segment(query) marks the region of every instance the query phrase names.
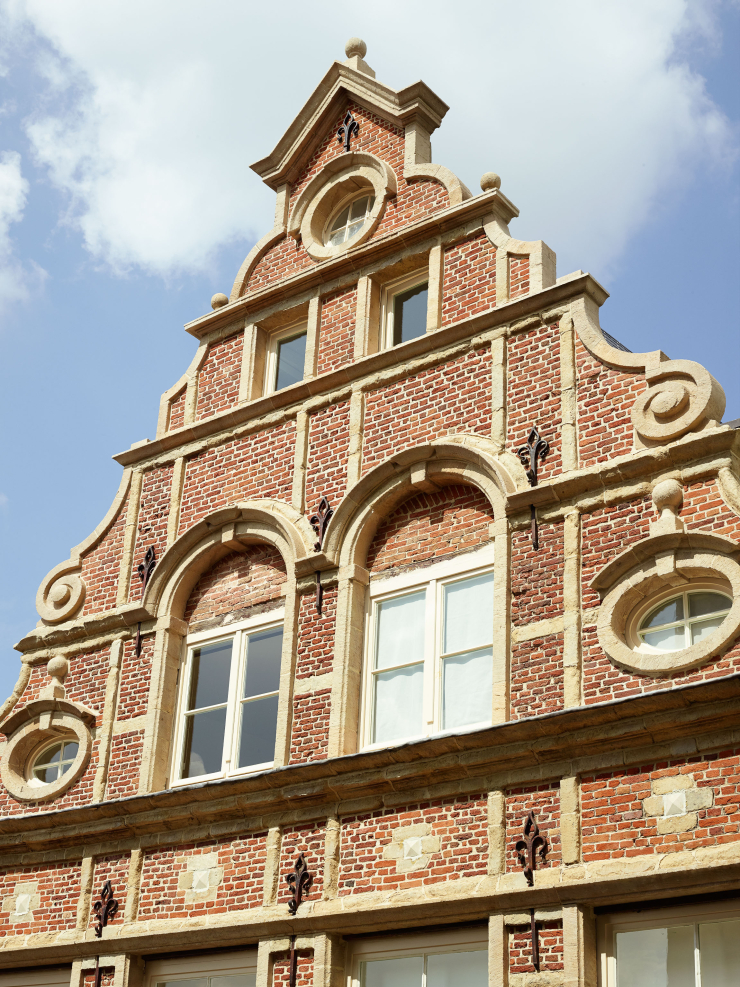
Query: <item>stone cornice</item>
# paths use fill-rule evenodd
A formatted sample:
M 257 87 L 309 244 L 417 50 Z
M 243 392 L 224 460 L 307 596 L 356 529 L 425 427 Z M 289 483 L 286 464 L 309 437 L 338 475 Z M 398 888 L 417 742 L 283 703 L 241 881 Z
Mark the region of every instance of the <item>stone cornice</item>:
M 484 730 L 439 737 L 379 751 L 371 751 L 318 762 L 290 766 L 249 777 L 188 786 L 81 807 L 6 817 L 0 821 L 0 845 L 6 860 L 12 854 L 24 862 L 41 854 L 59 856 L 64 847 L 100 853 L 103 847 L 137 841 L 137 845 L 171 843 L 181 839 L 206 838 L 216 828 L 220 833 L 254 831 L 289 820 L 319 818 L 331 813 L 365 812 L 401 801 L 444 797 L 577 774 L 603 771 L 668 756 L 678 742 L 689 739 L 693 751 L 740 743 L 740 673 L 711 681 L 499 724 Z
M 414 371 L 413 361 L 482 332 L 510 324 L 567 303 L 584 295 L 601 305 L 609 295 L 588 273 L 576 278 L 521 298 L 471 318 L 463 320 L 395 347 L 372 354 L 336 370 L 241 405 L 231 410 L 169 433 L 153 441 L 138 444 L 112 457 L 123 466 L 147 464 L 165 453 L 171 460 L 182 454 L 182 448 L 194 442 L 208 440 L 237 426 L 252 421 L 256 430 L 262 427 L 260 419 L 279 411 L 286 417 L 295 416 L 305 401 L 341 388 L 370 386 L 374 375 L 389 368 L 397 367 L 401 376 L 408 362 L 408 374 Z

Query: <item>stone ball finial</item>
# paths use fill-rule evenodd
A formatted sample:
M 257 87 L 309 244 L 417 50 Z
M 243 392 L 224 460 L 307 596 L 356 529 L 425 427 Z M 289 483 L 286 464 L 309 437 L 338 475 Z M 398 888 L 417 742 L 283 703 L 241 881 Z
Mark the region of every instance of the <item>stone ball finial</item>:
M 348 59 L 357 56 L 364 59 L 367 51 L 367 45 L 363 40 L 357 37 L 352 37 L 347 42 L 345 46 L 345 53 Z
M 47 672 L 50 677 L 61 680 L 65 678 L 69 672 L 69 664 L 68 660 L 60 656 L 52 657 L 47 664 Z
M 652 492 L 652 498 L 657 511 L 660 514 L 667 510 L 673 514 L 677 514 L 683 503 L 683 487 L 676 479 L 667 479 L 657 483 Z
M 41 691 L 41 698 L 58 699 L 65 699 L 66 693 L 63 682 L 69 671 L 70 666 L 68 660 L 60 656 L 55 656 L 48 661 L 47 666 L 47 670 L 50 680 L 49 684 Z
M 228 297 L 223 293 L 220 292 L 213 295 L 211 301 L 211 306 L 213 310 L 219 309 L 225 306 L 229 303 Z
M 485 172 L 481 178 L 480 183 L 481 188 L 484 192 L 496 189 L 500 189 L 501 183 L 501 179 L 499 175 L 494 172 Z

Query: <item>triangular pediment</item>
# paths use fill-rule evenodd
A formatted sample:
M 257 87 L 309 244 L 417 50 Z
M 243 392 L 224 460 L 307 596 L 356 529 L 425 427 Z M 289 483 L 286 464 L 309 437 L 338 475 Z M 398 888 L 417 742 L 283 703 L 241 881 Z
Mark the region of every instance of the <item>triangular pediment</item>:
M 396 127 L 403 129 L 416 121 L 429 135 L 439 126 L 449 107 L 424 83 L 419 81 L 399 91 L 386 86 L 362 71 L 358 71 L 347 64 L 335 61 L 271 153 L 250 167 L 274 190 L 287 183 L 293 182 L 320 142 L 325 139 L 327 128 L 333 126 L 338 115 L 351 100 Z

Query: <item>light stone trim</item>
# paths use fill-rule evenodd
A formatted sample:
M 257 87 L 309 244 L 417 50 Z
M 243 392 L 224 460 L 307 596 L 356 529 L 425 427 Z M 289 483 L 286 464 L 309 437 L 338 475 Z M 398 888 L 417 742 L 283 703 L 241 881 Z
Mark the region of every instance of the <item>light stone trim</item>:
M 131 852 L 126 888 L 126 897 L 124 909 L 124 923 L 129 924 L 137 921 L 138 915 L 144 857 L 144 851 L 139 847 L 134 847 Z
M 318 362 L 320 342 L 320 335 L 322 304 L 320 296 L 315 294 L 310 300 L 308 304 L 306 349 L 304 363 L 304 379 L 310 380 L 318 376 Z
M 292 507 L 301 514 L 306 511 L 306 475 L 308 459 L 310 435 L 310 417 L 306 412 L 300 411 L 296 417 L 296 437 L 294 451 L 291 503 Z
M 269 906 L 276 905 L 280 878 L 280 862 L 282 839 L 282 834 L 280 826 L 273 826 L 268 829 L 266 840 L 266 857 L 263 881 L 263 906 Z
M 578 412 L 575 349 L 575 335 L 572 318 L 560 319 L 559 326 L 560 372 L 561 390 L 561 447 L 562 469 L 564 473 L 577 469 L 579 465 L 578 442 Z
M 8 920 L 11 924 L 30 923 L 35 922 L 34 911 L 41 907 L 41 900 L 38 891 L 38 882 L 26 881 L 16 883 L 11 895 L 5 897 L 2 901 L 2 911 L 10 914 Z
M 109 666 L 103 710 L 103 717 L 99 735 L 98 754 L 98 764 L 93 785 L 93 802 L 102 802 L 105 797 L 110 759 L 112 739 L 117 709 L 119 684 L 123 652 L 123 642 L 119 639 L 111 643 L 109 659 Z
M 316 675 L 306 678 L 295 680 L 294 691 L 294 696 L 304 695 L 308 695 L 322 690 L 331 688 L 333 683 L 333 674 L 331 672 L 320 675 Z
M 656 818 L 657 832 L 661 835 L 688 832 L 696 828 L 698 824 L 698 810 L 712 807 L 714 803 L 714 790 L 710 787 L 697 785 L 694 774 L 680 774 L 653 779 L 651 783 L 652 794 L 641 801 L 645 818 Z
M 442 185 L 448 193 L 450 206 L 455 206 L 472 197 L 470 190 L 449 168 L 431 163 L 431 151 L 430 128 L 420 118 L 407 123 L 404 133 L 405 137 L 404 154 L 404 169 L 403 176 L 406 181 L 424 180 L 436 182 Z
M 491 437 L 496 453 L 501 455 L 506 451 L 507 435 L 507 339 L 504 333 L 491 341 L 492 374 L 491 389 L 491 406 L 492 410 Z
M 170 501 L 167 525 L 167 549 L 171 546 L 177 538 L 184 485 L 186 473 L 187 462 L 184 457 L 178 457 L 173 463 L 173 473 L 170 492 Z
M 579 707 L 583 703 L 582 672 L 581 582 L 581 518 L 578 511 L 569 511 L 564 520 L 563 619 L 564 708 Z
M 347 490 L 351 489 L 361 478 L 364 435 L 364 417 L 366 400 L 364 391 L 360 389 L 353 389 L 350 398 L 349 421 L 349 442 L 347 468 Z
M 82 858 L 80 877 L 80 892 L 77 903 L 76 916 L 76 930 L 83 933 L 88 927 L 90 919 L 92 891 L 94 878 L 95 858 L 91 855 L 87 855 Z
M 236 276 L 230 295 L 230 303 L 236 302 L 244 292 L 255 268 L 267 251 L 286 235 L 290 192 L 290 184 L 284 183 L 279 186 L 276 191 L 275 219 L 273 228 L 256 243 L 243 262 Z
M 731 467 L 727 466 L 720 469 L 718 473 L 717 481 L 720 494 L 725 504 L 736 514 L 740 517 L 740 480 Z M 740 462 L 738 465 L 740 469 Z
M 23 693 L 30 679 L 32 668 L 31 662 L 23 659 L 18 678 L 11 694 L 0 707 L 0 724 L 5 719 L 15 706 Z
M 198 378 L 201 368 L 207 357 L 211 341 L 201 340 L 194 356 L 187 370 L 175 384 L 161 395 L 156 435 L 157 440 L 169 432 L 171 404 L 185 390 L 186 394 L 183 423 L 183 428 L 194 421 L 197 402 Z
M 288 577 L 285 587 L 285 601 L 281 663 L 274 767 L 278 768 L 289 764 L 293 716 L 293 690 L 297 660 L 298 645 L 299 597 L 297 592 L 294 567 L 285 559 L 288 570 Z
M 420 823 L 398 827 L 392 830 L 392 839 L 383 849 L 383 859 L 395 861 L 396 873 L 403 874 L 417 872 L 427 868 L 433 855 L 439 853 L 441 849 L 441 841 L 439 836 L 432 835 L 431 826 L 427 823 Z
M 217 900 L 218 889 L 223 880 L 223 867 L 218 864 L 218 851 L 176 857 L 176 863 L 185 866 L 178 876 L 178 890 L 184 893 L 185 904 Z
M 145 972 L 145 962 L 143 957 L 128 953 L 124 954 L 89 956 L 72 963 L 71 987 L 83 987 L 83 979 L 95 970 L 97 960 L 101 969 L 108 969 L 113 968 L 113 982 L 112 987 L 143 987 Z M 110 927 L 106 927 L 103 931 L 104 938 L 109 938 Z
M 509 959 L 508 934 L 503 914 L 494 914 L 489 916 L 488 931 L 488 981 L 489 987 L 509 987 Z
M 505 792 L 500 790 L 488 792 L 487 802 L 488 818 L 488 842 L 489 846 L 487 872 L 489 876 L 505 873 L 506 825 L 505 800 Z
M 563 987 L 597 987 L 598 973 L 598 956 L 595 918 L 591 907 L 579 905 L 571 905 L 562 907 L 563 937 Z
M 353 357 L 356 361 L 378 351 L 379 343 L 380 317 L 380 297 L 381 291 L 380 284 L 374 279 L 367 275 L 361 275 L 357 283 L 357 298 Z
M 245 325 L 238 397 L 238 403 L 242 404 L 262 397 L 265 387 L 265 372 L 267 353 L 267 333 L 257 324 L 251 322 Z
M 120 606 L 128 602 L 132 576 L 133 564 L 137 535 L 137 529 L 140 506 L 144 472 L 140 469 L 135 469 L 132 476 L 128 501 L 122 553 L 120 563 L 117 589 L 116 606 Z
M 496 303 L 497 309 L 510 301 L 510 256 L 529 256 L 529 295 L 556 285 L 556 254 L 542 241 L 521 241 L 511 237 L 507 224 L 500 215 L 493 215 L 485 222 L 483 228 L 489 240 L 496 248 Z
M 574 776 L 560 778 L 560 828 L 562 861 L 565 865 L 576 864 L 580 862 L 581 850 L 581 826 L 580 787 L 578 778 Z
M 428 264 L 428 295 L 426 333 L 437 331 L 442 326 L 442 313 L 444 270 L 444 248 L 439 244 L 430 249 Z
M 559 616 L 521 625 L 516 625 L 512 627 L 511 632 L 512 643 L 521 643 L 563 632 L 564 628 L 564 616 Z
M 338 894 L 341 840 L 341 825 L 337 816 L 331 815 L 326 819 L 324 854 L 323 881 L 323 889 L 322 896 L 324 900 L 336 898 Z

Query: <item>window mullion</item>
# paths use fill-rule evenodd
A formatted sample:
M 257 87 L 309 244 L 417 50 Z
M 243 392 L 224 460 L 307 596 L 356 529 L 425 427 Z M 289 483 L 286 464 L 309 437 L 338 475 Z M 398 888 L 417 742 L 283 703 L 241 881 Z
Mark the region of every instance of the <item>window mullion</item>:
M 237 631 L 232 641 L 232 651 L 231 670 L 227 703 L 223 758 L 223 771 L 233 770 L 236 760 L 236 748 L 237 719 L 236 712 L 239 705 L 238 700 L 239 684 L 242 679 L 244 656 L 244 640 L 245 636 L 242 631 Z
M 436 580 L 431 580 L 427 586 L 425 599 L 424 658 L 423 706 L 424 718 L 424 733 L 427 734 L 437 726 L 436 707 L 437 694 L 436 681 L 437 674 L 436 649 L 436 597 L 438 584 Z
M 181 658 L 180 671 L 180 693 L 177 699 L 177 733 L 175 749 L 175 763 L 172 767 L 172 775 L 179 780 L 182 774 L 182 764 L 185 735 L 187 699 L 190 687 L 193 648 L 186 645 L 184 662 Z

